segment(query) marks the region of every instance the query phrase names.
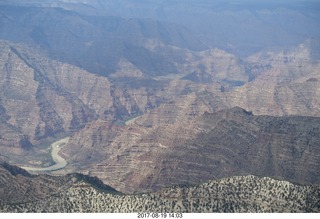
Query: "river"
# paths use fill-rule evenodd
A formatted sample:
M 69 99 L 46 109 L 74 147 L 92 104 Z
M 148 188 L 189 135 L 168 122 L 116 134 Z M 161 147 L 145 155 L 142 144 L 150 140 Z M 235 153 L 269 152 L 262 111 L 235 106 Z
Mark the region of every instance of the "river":
M 52 158 L 55 163 L 51 166 L 47 167 L 36 167 L 24 166 L 20 167 L 28 171 L 35 172 L 47 172 L 59 170 L 65 168 L 67 164 L 67 162 L 64 158 L 59 155 L 59 152 L 63 147 L 66 143 L 68 143 L 70 137 L 66 137 L 66 138 L 61 139 L 51 144 L 51 154 Z M 135 120 L 141 117 L 141 115 L 136 117 L 135 117 L 125 122 L 126 125 L 130 125 L 130 124 L 134 123 Z
M 65 168 L 67 164 L 67 162 L 64 158 L 59 155 L 59 152 L 63 147 L 66 143 L 68 143 L 70 137 L 66 137 L 66 138 L 61 139 L 51 144 L 51 154 L 52 158 L 55 163 L 52 166 L 40 168 L 38 167 L 27 167 L 25 166 L 20 168 L 22 168 L 28 171 L 36 172 L 40 172 L 53 171 Z
M 129 125 L 134 123 L 134 121 L 142 116 L 142 115 L 135 117 L 126 121 L 125 124 L 125 125 Z

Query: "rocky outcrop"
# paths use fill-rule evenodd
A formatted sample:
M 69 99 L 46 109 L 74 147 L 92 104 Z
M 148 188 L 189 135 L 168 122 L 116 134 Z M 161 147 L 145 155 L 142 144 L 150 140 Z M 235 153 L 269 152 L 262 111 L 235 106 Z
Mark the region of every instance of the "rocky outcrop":
M 111 188 L 103 184 L 97 179 L 82 175 L 76 174 L 63 177 L 33 176 L 16 167 L 5 164 L 0 165 L 0 182 L 2 186 L 0 190 L 0 212 L 96 212 L 124 212 L 128 213 L 141 212 L 162 213 L 166 212 L 175 213 L 185 212 L 194 213 L 227 212 L 319 212 L 319 191 L 320 189 L 318 185 L 310 186 L 295 185 L 286 181 L 280 181 L 265 177 L 262 178 L 254 176 L 236 176 L 219 180 L 209 181 L 203 184 L 191 186 L 178 186 L 165 188 L 153 193 L 147 193 L 136 195 L 128 195 L 122 194 Z M 8 186 L 13 186 L 16 188 L 15 193 L 7 193 Z

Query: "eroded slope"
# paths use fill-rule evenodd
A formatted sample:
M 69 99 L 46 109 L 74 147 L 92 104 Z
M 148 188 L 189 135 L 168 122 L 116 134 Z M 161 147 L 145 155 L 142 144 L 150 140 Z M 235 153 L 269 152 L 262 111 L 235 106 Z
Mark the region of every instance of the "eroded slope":
M 319 183 L 318 167 L 320 166 L 320 137 L 320 119 L 316 117 L 289 116 L 285 117 L 256 116 L 240 108 L 234 108 L 213 113 L 205 113 L 193 120 L 181 121 L 177 120 L 172 123 L 150 124 L 144 125 L 143 117 L 138 119 L 135 124 L 123 127 L 116 126 L 103 122 L 92 123 L 71 138 L 69 144 L 62 150 L 69 155 L 69 164 L 67 171 L 80 170 L 91 175 L 99 176 L 103 181 L 123 192 L 131 192 L 155 190 L 164 186 L 179 184 L 197 184 L 215 178 L 221 178 L 235 175 L 250 174 L 274 177 L 300 183 Z

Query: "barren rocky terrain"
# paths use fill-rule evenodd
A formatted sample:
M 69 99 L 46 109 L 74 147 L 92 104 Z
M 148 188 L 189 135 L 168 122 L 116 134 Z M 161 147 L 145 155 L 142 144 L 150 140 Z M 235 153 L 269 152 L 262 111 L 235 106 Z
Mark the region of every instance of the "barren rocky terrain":
M 4 151 L 6 147 L 13 147 L 12 152 L 20 154 L 47 139 L 55 139 L 68 133 L 73 132 L 85 126 L 88 122 L 100 119 L 113 122 L 118 120 L 122 121 L 133 116 L 138 115 L 150 108 L 153 108 L 170 97 L 170 92 L 166 93 L 162 90 L 163 86 L 167 86 L 167 90 L 174 89 L 174 92 L 182 92 L 183 88 L 175 89 L 175 84 L 170 84 L 166 83 L 161 86 L 152 88 L 140 86 L 127 88 L 114 86 L 106 77 L 94 75 L 74 66 L 48 59 L 37 50 L 33 50 L 28 47 L 3 41 L 1 43 L 1 80 L 0 85 L 1 89 L 0 110 L 2 131 L 1 140 Z
M 60 173 L 70 173 L 76 171 L 99 177 L 105 182 L 122 191 L 129 192 L 154 190 L 168 185 L 200 183 L 210 179 L 245 174 L 265 175 L 300 183 L 318 183 L 317 172 L 319 161 L 317 143 L 319 104 L 319 62 L 312 59 L 308 42 L 285 52 L 258 53 L 246 59 L 245 64 L 226 52 L 217 50 L 197 53 L 181 49 L 189 59 L 188 64 L 180 64 L 180 69 L 193 69 L 193 74 L 176 77 L 155 77 L 150 80 L 155 82 L 151 87 L 135 83 L 142 80 L 138 74 L 134 84 L 123 84 L 122 79 L 127 80 L 128 76 L 121 73 L 132 70 L 132 65 L 123 63 L 121 69 L 111 77 L 113 81 L 101 76 L 92 74 L 74 66 L 49 59 L 45 56 L 40 56 L 41 52 L 22 45 L 2 41 L 2 64 L 3 74 L 1 104 L 2 108 L 1 153 L 4 157 L 14 159 L 22 165 L 45 167 L 51 165 L 48 149 L 36 145 L 72 134 L 70 142 L 62 151 L 69 166 Z M 205 128 L 200 126 L 201 122 L 207 120 L 208 113 L 223 119 L 218 111 L 240 106 L 256 115 L 289 116 L 284 118 L 261 117 L 258 123 L 253 115 L 249 118 L 241 116 L 242 110 L 231 111 L 236 116 L 229 121 L 221 120 L 218 127 L 206 123 Z M 224 81 L 236 72 L 242 72 L 243 76 L 228 81 Z M 285 134 L 279 134 L 282 130 L 268 128 L 284 123 Z M 139 115 L 143 115 L 126 127 L 124 121 Z M 239 130 L 241 142 L 233 138 L 235 130 Z M 149 49 L 161 49 L 164 44 L 156 44 L 151 48 L 148 43 Z M 229 150 L 238 152 L 239 156 L 230 155 Z M 205 142 L 201 142 L 200 136 L 206 135 Z M 41 155 L 41 159 L 34 159 L 36 154 Z M 210 77 L 212 81 L 204 80 L 203 77 Z M 174 172 L 178 168 L 179 178 Z M 203 63 L 201 69 L 197 62 Z
M 24 1 L 18 0 L 4 1 L 0 2 L 0 151 L 1 171 L 0 204 L 1 211 L 64 212 L 130 212 L 134 211 L 213 212 L 300 212 L 319 211 L 320 123 L 320 52 L 319 3 L 311 0 L 278 2 L 274 1 L 211 1 L 203 0 L 186 2 L 162 0 L 157 2 L 124 0 L 120 2 L 40 0 Z M 33 175 L 12 165 L 40 170 L 50 170 L 55 161 L 50 144 L 70 136 L 70 140 L 56 155 L 63 160 L 63 169 L 45 172 L 51 175 Z
M 215 178 L 229 177 L 235 175 L 250 174 L 274 177 L 300 183 L 319 183 L 318 168 L 320 164 L 319 151 L 320 138 L 319 140 L 320 123 L 319 118 L 315 117 L 288 116 L 284 117 L 256 116 L 240 108 L 234 108 L 213 113 L 206 113 L 195 120 L 180 121 L 179 119 L 175 122 L 158 124 L 147 123 L 142 117 L 136 120 L 134 124 L 126 126 L 115 126 L 105 122 L 94 122 L 76 134 L 72 136 L 69 143 L 63 150 L 68 156 L 69 164 L 66 171 L 71 172 L 77 170 L 91 175 L 98 176 L 106 183 L 123 192 L 127 192 L 155 190 L 167 185 L 182 184 L 197 184 Z M 94 155 L 99 152 L 99 156 Z

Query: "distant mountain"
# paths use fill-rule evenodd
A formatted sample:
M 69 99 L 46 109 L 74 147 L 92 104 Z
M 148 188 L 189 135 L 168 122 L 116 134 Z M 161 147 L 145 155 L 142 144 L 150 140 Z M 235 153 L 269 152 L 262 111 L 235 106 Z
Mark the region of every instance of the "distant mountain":
M 113 16 L 128 18 L 152 19 L 157 21 L 174 23 L 186 27 L 194 33 L 196 37 L 209 47 L 222 49 L 244 57 L 252 54 L 266 48 L 270 49 L 280 47 L 287 48 L 303 42 L 308 38 L 315 38 L 319 39 L 320 35 L 319 21 L 320 17 L 320 6 L 319 1 L 309 0 L 298 0 L 290 1 L 286 0 L 278 1 L 270 1 L 264 0 L 260 1 L 246 0 L 242 1 L 234 0 L 221 1 L 193 0 L 188 1 L 170 0 L 153 1 L 147 0 L 133 1 L 129 0 L 115 1 L 94 0 L 90 1 L 78 1 L 52 0 L 42 1 L 36 0 L 25 2 L 14 0 L 3 4 L 27 5 L 30 6 L 60 8 L 86 15 Z
M 108 16 L 113 15 L 128 18 L 139 18 L 170 22 L 184 26 L 193 31 L 200 40 L 211 48 L 219 48 L 243 56 L 250 55 L 262 49 L 279 47 L 286 48 L 303 42 L 308 38 L 320 38 L 319 17 L 320 6 L 319 1 L 307 0 L 300 0 L 290 1 L 286 0 L 278 1 L 270 1 L 264 0 L 260 1 L 246 0 L 242 1 L 234 0 L 221 1 L 195 0 L 188 1 L 170 0 L 153 1 L 147 0 L 133 1 L 129 0 L 115 1 L 94 0 L 90 1 L 32 1 L 34 5 L 50 7 L 57 7 L 72 11 L 76 11 L 81 14 L 91 15 Z M 25 3 L 17 1 L 20 5 Z
M 157 39 L 166 44 L 194 50 L 203 50 L 207 48 L 185 28 L 171 23 L 155 21 L 148 19 L 126 19 L 118 17 L 107 17 L 87 16 L 59 8 L 24 7 L 0 5 L 0 22 L 1 26 L 0 37 L 2 39 L 20 43 L 23 43 L 40 48 L 46 52 L 50 58 L 77 66 L 90 72 L 105 76 L 116 71 L 118 63 L 121 59 L 125 58 L 134 64 L 145 73 L 151 75 L 160 75 L 178 72 L 173 62 L 164 55 L 158 54 L 146 49 L 142 45 L 148 39 Z
M 107 212 L 112 213 L 121 212 L 125 213 L 148 212 L 159 213 L 168 212 L 172 213 L 189 212 L 195 213 L 226 212 L 319 212 L 319 193 L 320 189 L 318 185 L 310 186 L 295 185 L 285 181 L 279 181 L 269 178 L 261 178 L 253 176 L 248 176 L 232 177 L 219 180 L 210 181 L 201 185 L 191 186 L 178 186 L 165 188 L 153 193 L 148 193 L 136 195 L 126 195 L 118 192 L 110 187 L 103 184 L 98 179 L 79 174 L 75 174 L 64 176 L 52 176 L 44 175 L 32 176 L 17 167 L 2 163 L 0 166 L 0 183 L 2 190 L 0 190 L 0 212 Z M 14 188 L 15 192 L 8 192 Z
M 243 56 L 250 55 L 262 49 L 279 47 L 286 48 L 301 43 L 308 38 L 313 37 L 319 39 L 320 35 L 319 21 L 320 17 L 320 5 L 319 1 L 306 0 L 304 1 L 271 1 L 263 0 L 257 1 L 249 0 L 239 1 L 235 0 L 219 1 L 198 0 L 184 1 L 172 1 L 168 0 L 158 1 L 136 1 L 133 3 L 129 0 L 118 2 L 103 1 L 99 0 L 100 6 L 95 8 L 104 8 L 105 13 L 127 17 L 151 18 L 156 20 L 173 22 L 184 26 L 195 32 L 202 41 L 211 48 L 219 48 L 238 55 Z

